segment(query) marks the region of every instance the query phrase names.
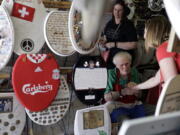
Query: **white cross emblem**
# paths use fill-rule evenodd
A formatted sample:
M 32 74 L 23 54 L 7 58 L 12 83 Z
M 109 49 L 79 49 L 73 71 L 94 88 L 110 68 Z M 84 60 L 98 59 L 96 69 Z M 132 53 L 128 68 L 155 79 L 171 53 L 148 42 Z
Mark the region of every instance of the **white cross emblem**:
M 22 15 L 20 16 L 24 18 L 26 16 L 24 15 L 29 15 L 29 12 L 26 11 L 26 7 L 23 7 L 22 10 L 18 10 L 18 12 Z

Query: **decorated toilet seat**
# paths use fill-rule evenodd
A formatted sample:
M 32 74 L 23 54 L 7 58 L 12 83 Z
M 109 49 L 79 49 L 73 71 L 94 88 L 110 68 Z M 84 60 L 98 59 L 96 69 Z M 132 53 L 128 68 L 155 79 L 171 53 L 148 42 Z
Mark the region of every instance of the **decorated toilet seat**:
M 44 25 L 44 34 L 46 42 L 49 48 L 56 54 L 60 56 L 68 56 L 72 55 L 75 51 L 73 47 L 69 38 L 68 27 L 68 18 L 69 12 L 67 11 L 51 11 L 46 18 Z
M 90 105 L 98 104 L 101 100 L 104 95 L 104 91 L 106 87 L 107 83 L 107 69 L 105 66 L 105 64 L 102 58 L 98 56 L 84 56 L 80 58 L 79 59 L 74 68 L 73 79 L 73 81 L 75 92 L 80 101 L 85 104 Z
M 14 46 L 14 28 L 10 17 L 8 13 L 5 8 L 4 9 L 1 5 L 0 8 L 0 70 L 5 67 L 8 62 L 10 59 L 13 52 Z
M 24 128 L 26 119 L 25 110 L 23 106 L 19 103 L 14 93 L 12 92 L 8 92 L 4 93 L 0 93 L 0 135 L 20 135 L 22 132 Z
M 74 6 L 74 2 L 73 2 L 70 9 L 69 16 L 68 29 L 69 27 L 69 35 L 72 45 L 75 50 L 81 54 L 88 54 L 95 50 L 96 46 L 96 43 L 86 44 L 82 39 L 82 34 L 81 36 L 82 30 L 82 13 L 76 10 Z
M 12 82 L 14 90 L 18 98 L 23 105 L 28 109 L 32 111 L 41 111 L 49 106 L 54 99 L 56 95 L 60 85 L 59 75 L 60 77 L 59 71 L 59 67 L 54 57 L 50 54 L 32 54 L 26 55 L 28 54 L 24 54 L 19 56 L 13 68 L 12 75 Z
M 46 15 L 46 11 L 42 1 L 34 0 L 27 1 L 17 0 L 3 0 L 1 5 L 5 8 L 6 8 L 8 12 L 11 16 L 12 21 L 14 25 L 15 31 L 15 41 L 14 52 L 19 55 L 22 54 L 26 53 L 27 54 L 38 53 L 43 46 L 45 42 L 45 41 L 43 33 L 43 25 Z
M 85 135 L 83 134 L 90 135 L 110 135 L 111 133 L 111 122 L 109 113 L 107 109 L 104 105 L 99 106 L 93 107 L 92 107 L 79 110 L 76 111 L 74 126 L 74 134 L 77 135 Z
M 148 7 L 149 7 L 151 11 L 157 12 L 161 11 L 164 7 L 164 5 L 163 0 L 148 0 Z
M 168 80 L 164 85 L 160 96 L 158 100 L 157 107 L 156 105 L 155 115 L 157 116 L 163 113 L 174 112 L 174 111 L 178 111 L 180 110 L 179 106 L 180 102 L 179 103 L 180 95 L 180 87 L 179 83 L 180 79 L 180 75 L 177 75 L 177 76 L 173 78 Z
M 67 112 L 69 108 L 70 102 L 70 95 L 69 88 L 66 81 L 64 76 L 60 75 L 61 85 L 58 91 L 58 93 L 56 97 L 49 107 L 42 111 L 38 112 L 34 112 L 30 111 L 28 109 L 24 109 L 26 110 L 26 112 L 32 121 L 40 125 L 51 125 L 56 123 L 62 119 L 65 115 Z

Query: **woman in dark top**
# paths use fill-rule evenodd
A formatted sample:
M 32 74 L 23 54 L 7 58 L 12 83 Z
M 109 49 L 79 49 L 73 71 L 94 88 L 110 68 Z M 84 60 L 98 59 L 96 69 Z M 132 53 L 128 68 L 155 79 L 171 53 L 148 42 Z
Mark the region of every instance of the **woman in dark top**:
M 104 30 L 104 34 L 106 38 L 106 41 L 104 45 L 106 48 L 110 49 L 109 58 L 108 56 L 107 65 L 108 69 L 116 67 L 113 65 L 112 60 L 115 54 L 120 51 L 126 51 L 133 55 L 134 51 L 134 50 L 137 46 L 137 37 L 136 30 L 133 24 L 130 20 L 127 19 L 127 16 L 130 12 L 129 8 L 128 8 L 122 0 L 120 0 L 115 3 L 113 7 L 113 13 L 112 18 L 106 25 Z

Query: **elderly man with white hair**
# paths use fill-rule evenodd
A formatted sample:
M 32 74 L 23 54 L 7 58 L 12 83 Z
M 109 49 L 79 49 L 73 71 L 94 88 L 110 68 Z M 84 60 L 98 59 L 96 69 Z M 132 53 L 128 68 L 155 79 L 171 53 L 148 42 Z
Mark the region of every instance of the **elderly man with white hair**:
M 112 124 L 120 121 L 118 119 L 122 116 L 127 116 L 127 118 L 136 118 L 145 116 L 144 107 L 142 103 L 138 99 L 138 97 L 139 93 L 134 94 L 126 92 L 124 88 L 129 87 L 129 85 L 135 85 L 135 84 L 140 82 L 140 79 L 138 71 L 134 68 L 131 68 L 131 64 L 132 58 L 130 54 L 126 52 L 118 52 L 113 58 L 113 63 L 114 63 L 116 67 L 113 69 L 108 70 L 108 81 L 104 96 L 105 100 L 107 103 L 106 104 L 109 110 L 111 117 Z

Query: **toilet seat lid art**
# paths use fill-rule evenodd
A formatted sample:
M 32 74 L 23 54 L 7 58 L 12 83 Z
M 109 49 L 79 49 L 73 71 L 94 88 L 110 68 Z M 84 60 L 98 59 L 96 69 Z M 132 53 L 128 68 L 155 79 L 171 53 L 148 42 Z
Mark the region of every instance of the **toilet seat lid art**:
M 56 54 L 60 56 L 69 56 L 75 53 L 75 51 L 73 47 L 69 38 L 68 27 L 68 18 L 69 12 L 67 11 L 51 11 L 46 18 L 44 25 L 44 36 L 47 44 L 50 49 Z M 62 21 L 59 21 L 60 20 Z
M 22 54 L 27 54 L 38 53 L 43 46 L 45 42 L 44 36 L 43 33 L 43 26 L 46 15 L 47 15 L 46 10 L 42 2 L 39 0 L 21 1 L 23 0 L 3 0 L 1 5 L 5 8 L 6 8 L 11 18 L 14 25 L 15 31 L 15 41 L 14 52 L 19 55 Z
M 10 17 L 8 13 L 5 8 L 4 9 L 1 5 L 0 8 L 0 70 L 5 67 L 8 62 L 10 59 L 13 52 L 14 46 L 14 28 Z
M 0 127 L 0 135 L 20 135 L 22 132 L 24 128 L 26 120 L 25 110 L 23 106 L 19 103 L 14 92 L 1 92 L 0 95 L 0 122 L 1 120 Z
M 59 72 L 58 65 L 54 57 L 50 54 L 24 54 L 19 56 L 13 68 L 12 75 L 12 80 L 13 88 L 17 96 L 20 101 L 25 107 L 31 111 L 40 111 L 48 107 L 54 99 L 58 91 L 60 84 L 60 79 L 59 81 L 60 76 Z
M 25 108 L 26 112 L 32 121 L 40 125 L 51 125 L 56 123 L 62 119 L 66 114 L 68 111 L 70 103 L 70 93 L 68 85 L 64 76 L 62 74 L 60 77 L 61 85 L 58 91 L 58 93 L 56 97 L 53 101 L 49 107 L 42 111 L 36 112 L 28 111 L 30 110 L 26 109 Z
M 74 67 L 73 74 L 73 82 L 75 93 L 79 100 L 83 103 L 89 105 L 95 105 L 99 103 L 102 99 L 104 95 L 104 91 L 107 85 L 107 68 L 106 68 L 104 60 L 99 56 L 81 56 L 78 61 Z

